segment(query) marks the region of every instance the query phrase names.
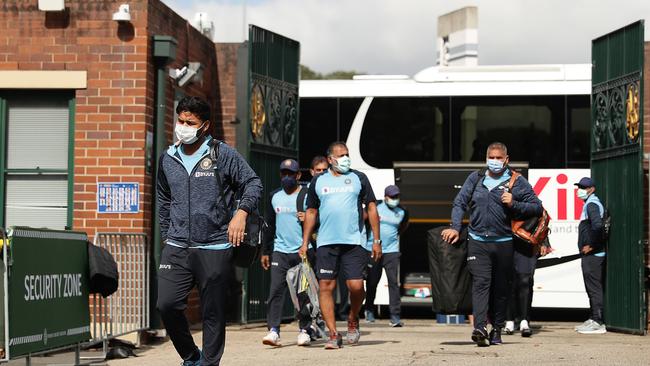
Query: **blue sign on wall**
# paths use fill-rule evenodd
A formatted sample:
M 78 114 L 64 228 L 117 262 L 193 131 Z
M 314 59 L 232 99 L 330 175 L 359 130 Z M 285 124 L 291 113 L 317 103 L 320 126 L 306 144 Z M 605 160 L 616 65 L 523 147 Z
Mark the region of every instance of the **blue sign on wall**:
M 139 213 L 139 183 L 98 183 L 97 192 L 97 211 L 100 213 Z

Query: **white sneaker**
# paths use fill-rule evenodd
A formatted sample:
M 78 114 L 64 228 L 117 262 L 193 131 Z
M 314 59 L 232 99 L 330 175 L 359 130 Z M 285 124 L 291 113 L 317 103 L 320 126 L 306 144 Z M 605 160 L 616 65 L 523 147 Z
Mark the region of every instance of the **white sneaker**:
M 514 321 L 506 321 L 506 326 L 505 324 L 504 330 L 505 334 L 510 335 L 512 335 L 514 331 Z
M 592 319 L 587 319 L 586 321 L 579 325 L 574 327 L 574 330 L 577 331 L 583 328 L 590 326 L 593 321 Z
M 309 346 L 311 342 L 311 338 L 309 334 L 304 330 L 301 330 L 298 335 L 297 338 L 297 345 L 300 346 Z
M 578 333 L 583 334 L 602 334 L 606 333 L 606 326 L 595 321 L 592 321 L 589 325 L 578 329 Z
M 280 339 L 280 335 L 276 332 L 272 330 L 270 331 L 269 331 L 265 337 L 263 337 L 262 343 L 265 345 L 274 346 L 272 347 L 277 347 L 281 346 Z
M 522 320 L 519 327 L 521 334 L 522 337 L 530 337 L 532 334 L 532 330 L 531 330 L 527 321 L 528 320 Z

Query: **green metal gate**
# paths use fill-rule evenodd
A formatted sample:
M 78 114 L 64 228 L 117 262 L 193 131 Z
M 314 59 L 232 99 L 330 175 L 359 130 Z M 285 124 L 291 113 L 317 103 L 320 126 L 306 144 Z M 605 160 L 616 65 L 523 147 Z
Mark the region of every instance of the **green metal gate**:
M 248 62 L 246 66 L 240 61 L 240 75 L 244 81 L 238 85 L 247 91 L 244 100 L 238 100 L 238 105 L 247 108 L 238 110 L 240 121 L 244 121 L 238 131 L 238 146 L 245 146 L 246 151 L 240 150 L 247 158 L 251 166 L 261 178 L 264 186 L 262 207 L 267 218 L 270 207 L 270 192 L 280 186 L 279 167 L 282 160 L 288 158 L 298 159 L 298 114 L 299 102 L 298 95 L 300 46 L 298 42 L 251 24 L 249 28 L 249 40 L 240 53 L 239 60 Z M 258 265 L 254 265 L 244 272 L 241 319 L 242 323 L 265 320 L 266 316 L 266 301 L 269 292 L 270 276 Z M 292 306 L 284 306 L 285 316 L 293 316 Z
M 644 333 L 646 316 L 644 284 L 644 232 L 643 149 L 642 145 L 643 133 L 643 77 L 644 21 L 639 21 L 592 41 L 592 139 L 591 172 L 597 186 L 597 193 L 610 212 L 612 219 L 612 228 L 609 240 L 607 258 L 607 280 L 605 292 L 605 314 L 608 328 L 627 332 Z

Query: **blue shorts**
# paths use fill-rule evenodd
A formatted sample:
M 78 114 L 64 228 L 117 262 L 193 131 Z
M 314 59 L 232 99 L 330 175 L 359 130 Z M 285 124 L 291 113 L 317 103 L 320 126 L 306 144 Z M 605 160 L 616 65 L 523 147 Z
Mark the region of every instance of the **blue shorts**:
M 362 280 L 366 277 L 369 254 L 361 245 L 334 244 L 332 245 L 326 245 L 319 247 L 316 252 L 316 266 L 317 272 L 316 274 L 319 279 L 329 280 L 336 279 L 340 270 L 345 280 Z

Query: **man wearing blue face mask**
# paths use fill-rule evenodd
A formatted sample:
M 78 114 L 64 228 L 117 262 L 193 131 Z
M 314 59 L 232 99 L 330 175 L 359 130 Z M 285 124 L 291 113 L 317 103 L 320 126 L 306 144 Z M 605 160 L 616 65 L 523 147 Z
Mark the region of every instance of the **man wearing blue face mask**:
M 223 143 L 211 137 L 210 107 L 204 100 L 194 97 L 187 97 L 180 100 L 176 110 L 178 117 L 175 128 L 177 143 L 170 146 L 160 159 L 157 178 L 157 195 L 161 235 L 166 244 L 162 250 L 158 275 L 158 294 L 157 305 L 166 329 L 177 352 L 183 360 L 182 365 L 189 366 L 219 365 L 225 346 L 225 323 L 227 290 L 233 274 L 233 247 L 243 243 L 247 215 L 256 209 L 262 190 L 261 180 L 237 151 Z M 201 303 L 203 327 L 203 353 L 195 345 L 184 313 L 189 293 L 196 283 Z M 219 151 L 216 161 L 211 160 L 210 151 L 213 147 Z M 240 197 L 239 205 L 235 206 L 236 196 Z
M 272 210 L 269 219 L 269 240 L 265 241 L 261 264 L 265 271 L 271 268 L 271 280 L 269 297 L 267 302 L 268 306 L 267 319 L 268 334 L 262 340 L 263 344 L 276 347 L 281 345 L 280 338 L 280 327 L 283 307 L 288 289 L 286 278 L 287 271 L 302 262 L 298 252 L 302 243 L 302 225 L 298 217 L 298 209 L 300 200 L 305 201 L 307 189 L 298 184 L 301 175 L 298 162 L 292 159 L 286 159 L 280 163 L 281 188 L 271 193 L 271 202 Z M 297 338 L 297 343 L 300 347 L 309 345 L 311 340 L 310 333 L 311 318 L 298 313 L 300 329 Z
M 606 259 L 603 220 L 605 212 L 604 206 L 595 194 L 595 185 L 592 179 L 584 176 L 579 182 L 574 184 L 578 187 L 577 197 L 585 202 L 583 208 L 578 229 L 578 248 L 582 255 L 581 264 L 584 282 L 590 303 L 591 317 L 581 325 L 574 329 L 581 334 L 602 334 L 607 332 L 603 320 L 603 283 Z
M 375 299 L 377 286 L 382 274 L 382 269 L 386 270 L 389 292 L 390 327 L 403 327 L 400 317 L 401 303 L 399 276 L 400 252 L 400 236 L 408 226 L 408 211 L 400 205 L 400 189 L 395 185 L 390 185 L 385 188 L 384 200 L 377 205 L 380 223 L 380 233 L 382 240 L 382 257 L 378 262 L 371 261 L 366 283 L 366 291 L 365 314 L 366 322 L 375 322 Z M 374 236 L 370 234 L 367 245 L 371 246 L 374 241 Z
M 469 209 L 470 213 L 467 260 L 472 279 L 472 297 L 474 321 L 474 328 L 471 339 L 479 346 L 485 346 L 501 344 L 501 330 L 504 326 L 507 302 L 511 279 L 513 254 L 513 245 L 511 222 L 513 218 L 520 219 L 542 215 L 542 205 L 527 180 L 521 177 L 515 181 L 511 192 L 508 187 L 511 175 L 508 165 L 509 159 L 506 146 L 498 141 L 488 145 L 486 162 L 487 168 L 470 174 L 454 200 L 451 221 L 451 228 L 442 231 L 442 239 L 452 244 L 458 241 L 464 214 Z M 493 328 L 489 335 L 487 331 L 488 315 L 492 322 Z
M 317 274 L 320 287 L 319 302 L 324 320 L 329 331 L 329 339 L 325 346 L 326 349 L 339 349 L 342 345 L 342 336 L 337 332 L 334 311 L 333 292 L 336 286 L 336 280 L 339 269 L 344 276 L 350 293 L 350 311 L 348 317 L 347 343 L 354 344 L 359 342 L 360 335 L 358 315 L 365 295 L 363 285 L 368 258 L 368 252 L 363 248 L 366 241 L 363 207 L 364 203 L 368 213 L 368 218 L 374 237 L 371 255 L 377 262 L 381 256 L 381 244 L 377 208 L 372 188 L 365 174 L 352 169 L 347 146 L 342 141 L 330 144 L 327 154 L 331 169 L 313 178 L 310 185 L 307 200 L 307 211 L 304 225 L 302 245 L 299 251 L 302 257 L 306 254 L 317 216 L 321 219 L 317 240 Z

